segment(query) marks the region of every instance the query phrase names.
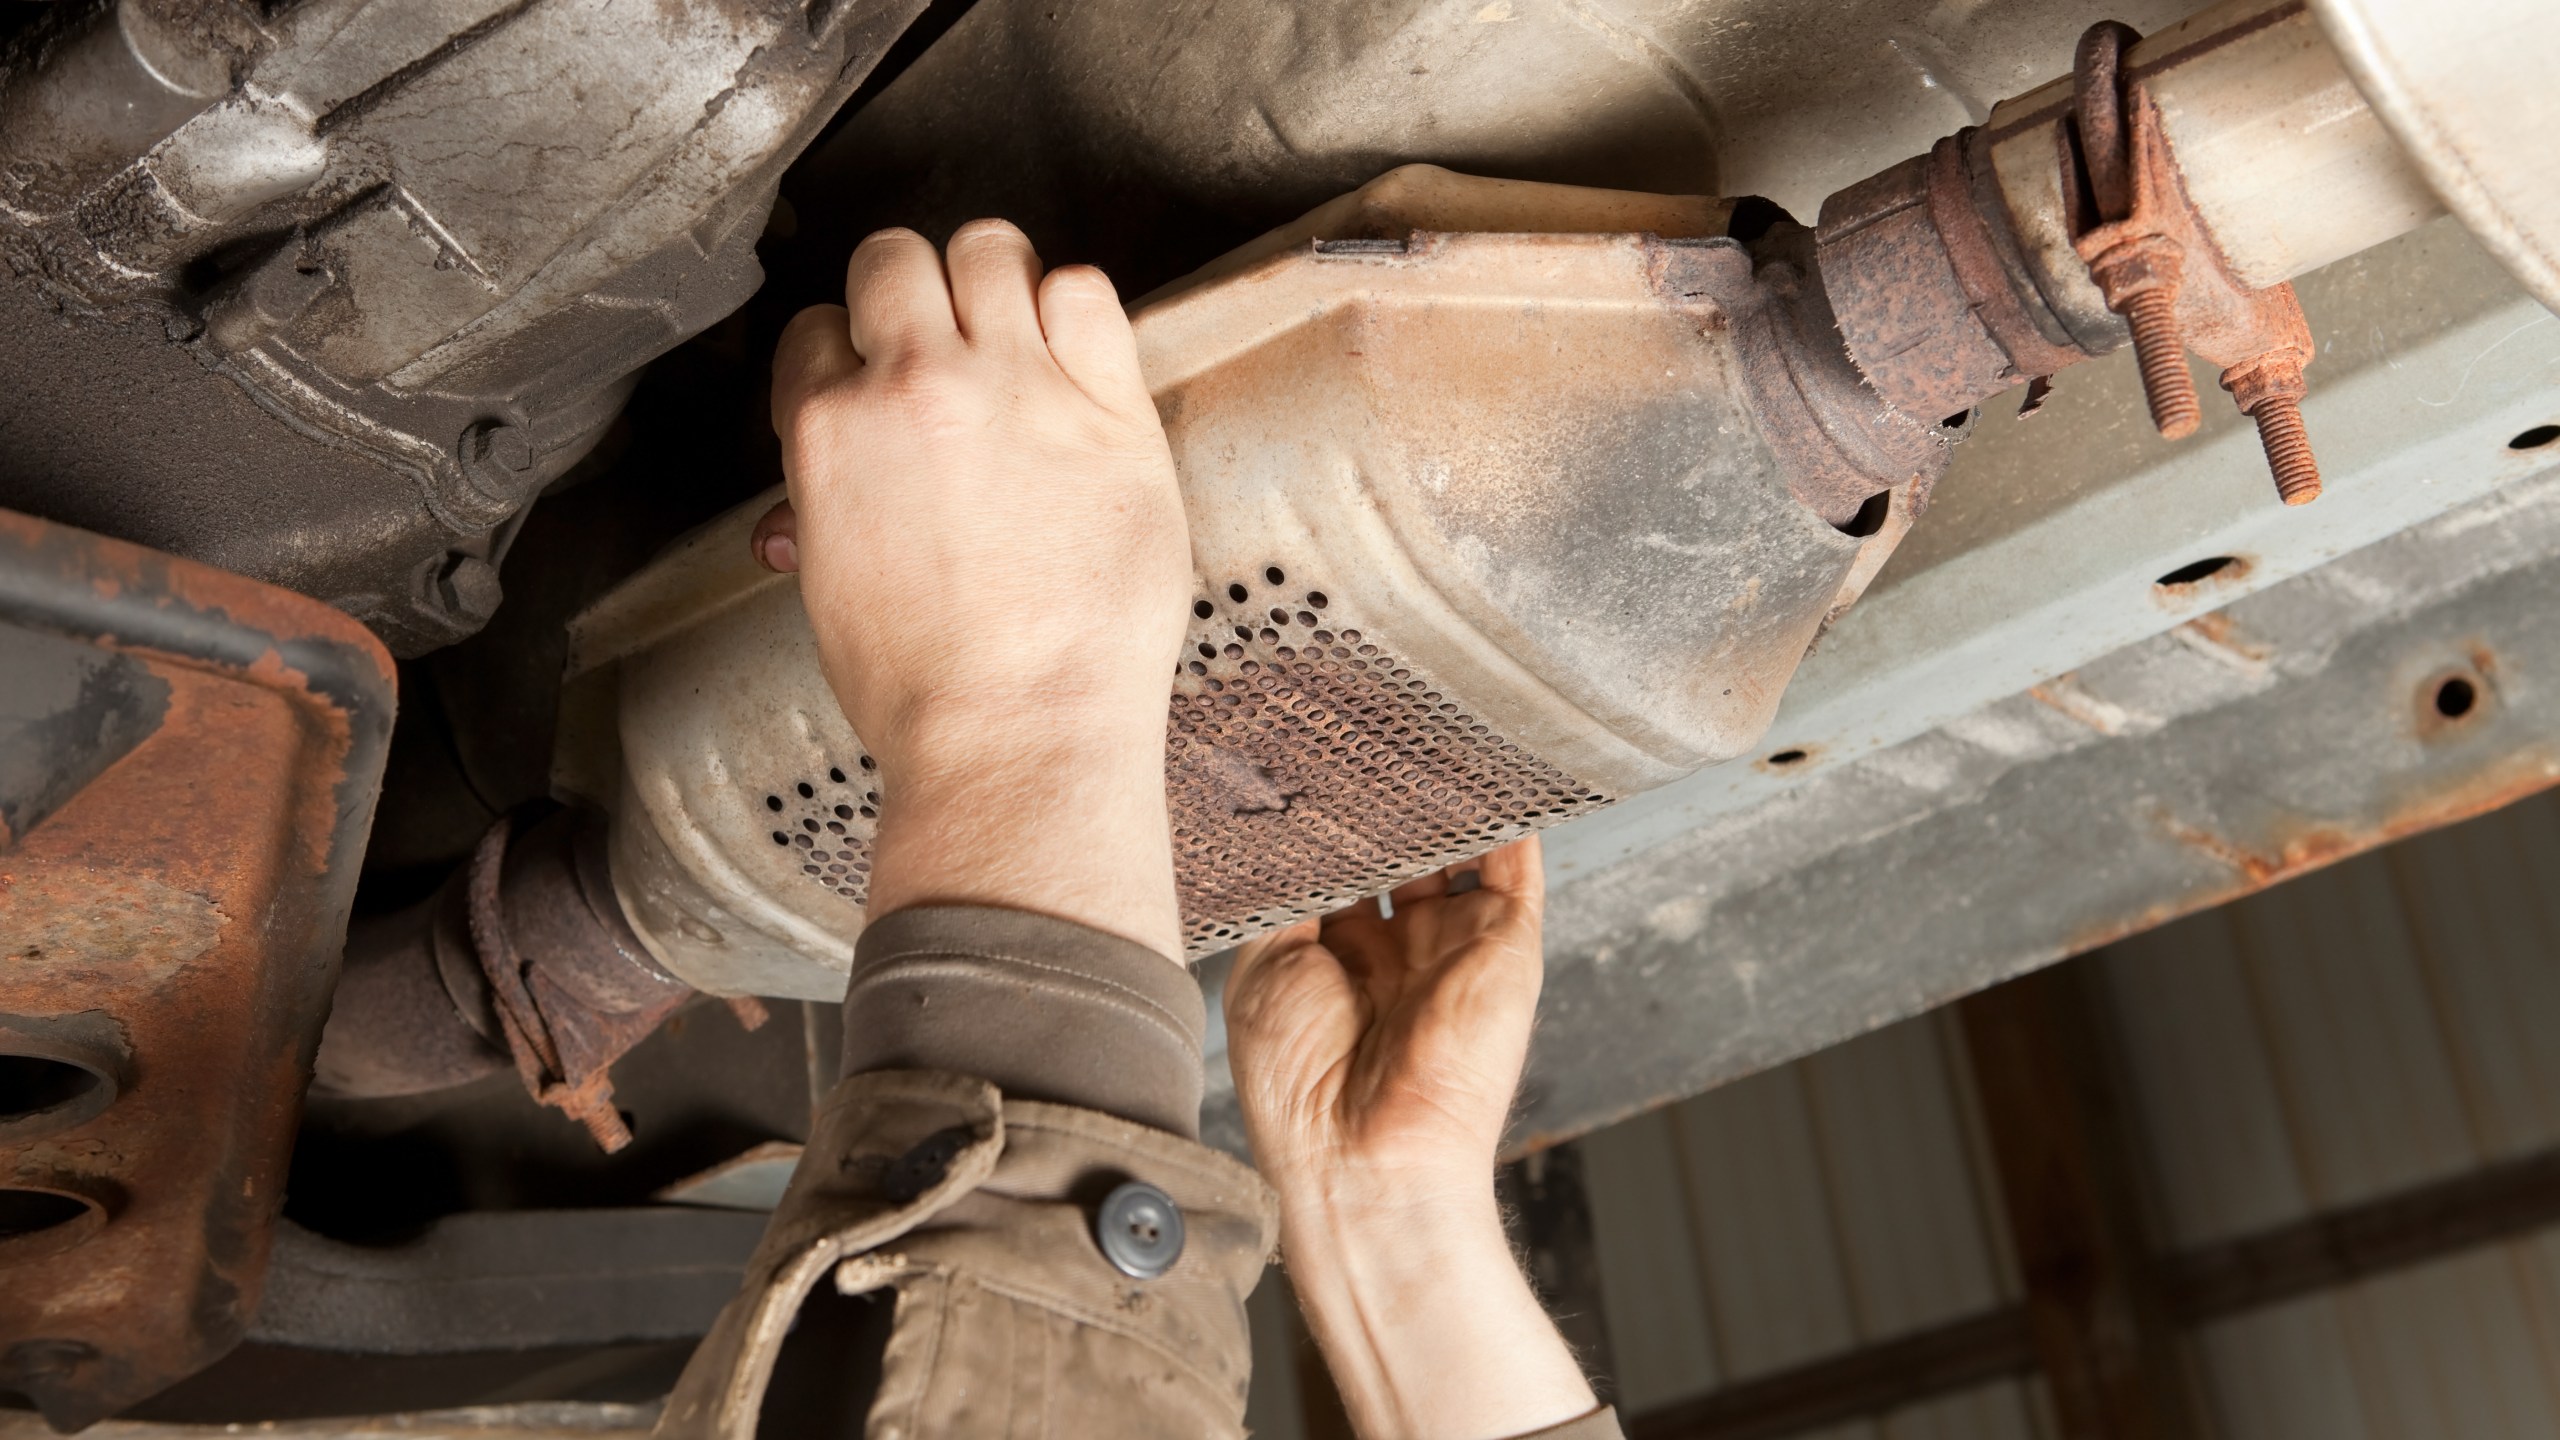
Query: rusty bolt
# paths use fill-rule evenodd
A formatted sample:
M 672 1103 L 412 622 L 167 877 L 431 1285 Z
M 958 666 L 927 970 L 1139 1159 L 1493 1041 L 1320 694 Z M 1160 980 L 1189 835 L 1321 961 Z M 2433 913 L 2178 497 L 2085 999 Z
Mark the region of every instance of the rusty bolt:
M 2176 441 L 2194 433 L 2201 421 L 2201 406 L 2186 362 L 2184 341 L 2176 309 L 2183 268 L 2184 250 L 2175 239 L 2155 233 L 2138 233 L 2108 248 L 2091 262 L 2090 269 L 2110 308 L 2126 318 L 2154 425 L 2162 436 Z
M 2287 506 L 2306 505 L 2321 495 L 2322 483 L 2300 410 L 2300 401 L 2307 392 L 2301 357 L 2281 350 L 2254 357 L 2224 371 L 2220 382 L 2255 423 L 2279 494 Z

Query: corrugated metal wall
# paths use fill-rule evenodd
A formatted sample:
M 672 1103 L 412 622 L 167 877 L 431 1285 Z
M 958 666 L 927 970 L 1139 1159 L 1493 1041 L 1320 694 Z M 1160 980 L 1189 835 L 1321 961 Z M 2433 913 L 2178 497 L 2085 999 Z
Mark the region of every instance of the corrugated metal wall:
M 2547 797 L 2387 849 L 2143 935 L 2075 963 L 2093 967 L 2156 1193 L 2144 1197 L 2156 1242 L 2173 1249 L 2235 1236 L 2560 1142 L 2560 891 L 2560 806 Z M 1953 1020 L 1941 1011 L 1590 1137 L 1586 1152 L 1620 1392 L 1634 1413 L 1726 1382 L 1974 1312 L 2017 1293 Z M 2194 1347 L 2212 1417 L 2230 1440 L 2560 1436 L 2560 1239 L 2489 1249 L 2204 1328 Z M 2011 1383 L 1856 1429 L 1884 1436 L 2036 1433 L 2039 1399 Z
M 1583 1143 L 1620 1406 L 1637 1415 L 1687 1396 L 1975 1314 L 2020 1295 L 1975 1126 L 1959 1045 L 1933 1014 L 1595 1134 Z M 2038 1402 L 2028 1385 L 2004 1382 L 1831 1434 L 1888 1440 L 2033 1436 Z
M 2560 802 L 2546 797 L 2366 856 L 2084 957 L 2153 1192 L 2142 1197 L 2156 1245 L 2185 1250 L 2560 1144 L 2560 833 Z M 1956 1021 L 1940 1011 L 1590 1136 L 1583 1146 L 1617 1394 L 1634 1415 L 1735 1382 L 1979 1313 L 2021 1295 Z M 2189 1353 L 2211 1422 L 2225 1440 L 2470 1440 L 2560 1436 L 2560 1232 L 2545 1232 L 2202 1327 Z M 2003 1382 L 1825 1433 L 1862 1440 L 2048 1436 L 2055 1429 L 2040 1382 Z M 1285 1350 L 1269 1345 L 1256 1411 L 1266 1434 L 1297 1434 L 1297 1401 L 1274 1392 Z M 1255 1317 L 1269 1329 L 1286 1311 L 1267 1295 Z
M 2218 1239 L 2560 1143 L 2560 850 L 2560 805 L 2545 797 L 2385 850 L 2122 944 L 2097 957 L 2143 1119 L 2161 1235 L 2173 1246 Z M 2196 1347 L 2217 1416 L 2234 1440 L 2560 1436 L 2560 1237 L 2548 1232 L 2205 1328 Z

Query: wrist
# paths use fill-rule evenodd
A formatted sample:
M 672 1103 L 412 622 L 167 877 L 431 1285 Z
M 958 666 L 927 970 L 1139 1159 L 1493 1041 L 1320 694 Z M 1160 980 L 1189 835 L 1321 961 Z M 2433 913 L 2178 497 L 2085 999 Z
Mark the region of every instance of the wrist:
M 1047 914 L 1134 941 L 1179 964 L 1182 955 L 1163 782 L 1163 715 L 1159 705 L 1151 730 L 1097 720 L 1076 709 L 1033 723 L 1021 714 L 1016 707 L 979 723 L 964 723 L 948 711 L 949 730 L 901 733 L 900 742 L 874 747 L 881 766 L 882 816 L 875 840 L 870 904 L 874 916 L 922 904 L 978 904 Z
M 1305 1208 L 1283 1195 L 1283 1254 L 1290 1278 L 1359 1435 L 1377 1440 L 1490 1440 L 1529 1433 L 1588 1413 L 1596 1404 L 1587 1380 L 1518 1268 L 1493 1198 L 1489 1171 L 1478 1195 L 1409 1197 L 1395 1208 Z
M 1304 1156 L 1267 1160 L 1257 1151 L 1257 1161 L 1287 1211 L 1321 1223 L 1329 1230 L 1352 1235 L 1382 1228 L 1500 1225 L 1494 1186 L 1494 1161 L 1489 1153 L 1478 1164 L 1472 1158 L 1444 1157 L 1387 1159 L 1373 1156 Z
M 940 794 L 1016 785 L 1026 776 L 1059 772 L 1062 767 L 1099 767 L 1116 775 L 1140 767 L 1161 775 L 1168 713 L 1165 694 L 1025 679 L 1013 685 L 914 697 L 877 723 L 878 736 L 864 735 L 883 767 L 883 780 L 898 788 Z

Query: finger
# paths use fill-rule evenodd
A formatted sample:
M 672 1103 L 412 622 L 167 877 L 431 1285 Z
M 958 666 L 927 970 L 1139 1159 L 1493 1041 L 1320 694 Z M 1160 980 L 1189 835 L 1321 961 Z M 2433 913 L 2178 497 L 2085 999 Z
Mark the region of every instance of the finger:
M 1392 921 L 1380 918 L 1373 904 L 1355 912 L 1344 912 L 1325 918 L 1320 941 L 1367 994 L 1391 993 L 1401 958 L 1399 928 L 1406 923 L 1401 915 Z
M 1296 1048 L 1291 1039 L 1327 1029 L 1335 1033 L 1316 1049 L 1337 1053 L 1349 1049 L 1367 1021 L 1357 982 L 1329 949 L 1295 926 L 1241 948 L 1222 1000 L 1228 1028 L 1230 1061 L 1240 1074 L 1259 1065 L 1266 1051 L 1279 1057 Z
M 1319 917 L 1324 942 L 1336 946 L 1363 946 L 1373 938 L 1385 935 L 1387 925 L 1378 896 L 1370 896 Z
M 1533 915 L 1543 914 L 1546 891 L 1540 835 L 1533 833 L 1484 855 L 1480 864 L 1483 885 L 1487 890 L 1514 897 L 1526 903 Z
M 958 337 L 941 256 L 929 242 L 911 230 L 893 229 L 873 233 L 858 245 L 848 263 L 847 292 L 852 348 L 869 364 L 890 364 L 920 350 Z
M 822 305 L 806 308 L 792 318 L 778 340 L 773 364 L 772 409 L 776 433 L 789 441 L 796 412 L 814 396 L 860 370 L 862 364 L 853 347 L 848 328 L 848 313 L 842 306 Z
M 1407 904 L 1438 898 L 1447 892 L 1449 876 L 1448 870 L 1437 870 L 1401 883 L 1389 893 L 1400 913 Z
M 777 503 L 760 518 L 751 534 L 750 551 L 764 568 L 779 573 L 795 573 L 798 568 L 796 549 L 796 512 L 788 499 Z
M 1112 283 L 1100 270 L 1088 265 L 1066 265 L 1050 272 L 1038 286 L 1039 319 L 1051 353 L 1062 371 L 1096 404 L 1121 416 L 1154 415 L 1154 407 L 1141 369 L 1135 336 Z
M 969 222 L 954 233 L 947 248 L 951 303 L 962 337 L 973 344 L 1037 346 L 1042 335 L 1036 295 L 1043 267 L 1029 240 L 1017 227 L 1005 221 L 990 219 Z
M 1230 1006 L 1237 992 L 1252 983 L 1252 978 L 1270 958 L 1296 947 L 1317 942 L 1320 934 L 1320 922 L 1315 916 L 1293 923 L 1278 930 L 1247 941 L 1238 947 L 1235 961 L 1230 970 L 1226 993 Z

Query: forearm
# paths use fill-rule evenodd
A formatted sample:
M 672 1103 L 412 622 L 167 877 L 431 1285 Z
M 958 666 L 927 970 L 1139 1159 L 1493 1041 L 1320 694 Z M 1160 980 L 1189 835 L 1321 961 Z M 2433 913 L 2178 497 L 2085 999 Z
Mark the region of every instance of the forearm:
M 1293 1284 L 1356 1430 L 1363 1440 L 1501 1440 L 1571 1421 L 1597 1408 L 1588 1381 L 1517 1267 L 1500 1222 L 1488 1174 L 1480 1186 L 1419 1187 L 1391 1178 L 1372 1182 L 1339 1170 L 1303 1183 L 1283 1186 L 1283 1251 Z

